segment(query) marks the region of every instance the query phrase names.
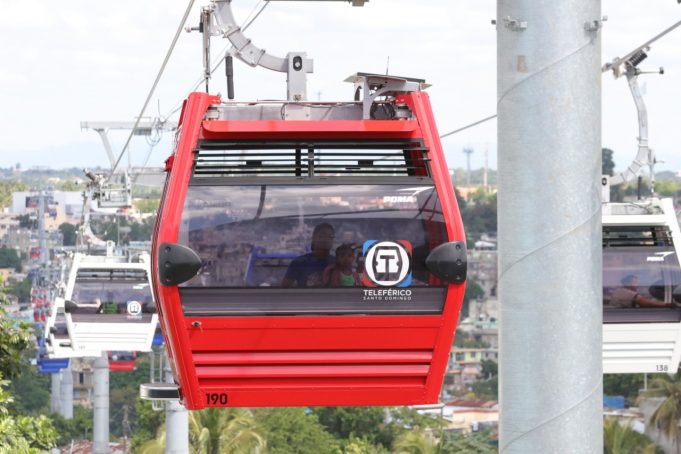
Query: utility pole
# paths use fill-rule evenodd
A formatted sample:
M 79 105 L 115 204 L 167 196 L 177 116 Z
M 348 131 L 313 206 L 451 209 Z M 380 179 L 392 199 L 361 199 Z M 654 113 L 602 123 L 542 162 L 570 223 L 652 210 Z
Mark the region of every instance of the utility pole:
M 497 0 L 497 62 L 499 174 L 498 192 L 499 242 L 499 292 L 501 305 L 500 348 L 500 453 L 603 453 L 602 412 L 602 268 L 600 176 L 601 170 L 601 9 L 599 0 L 574 0 L 538 2 L 531 0 Z
M 109 451 L 109 365 L 107 353 L 103 352 L 101 356 L 95 359 L 94 364 L 94 408 L 93 417 L 94 421 L 93 428 L 93 454 L 107 454 Z

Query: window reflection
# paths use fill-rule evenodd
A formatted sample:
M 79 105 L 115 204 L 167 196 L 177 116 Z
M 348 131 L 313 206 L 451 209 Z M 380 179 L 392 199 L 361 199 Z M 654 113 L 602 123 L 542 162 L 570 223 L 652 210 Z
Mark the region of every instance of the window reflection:
M 71 299 L 77 306 L 75 313 L 120 314 L 128 314 L 128 302 L 135 301 L 142 305 L 142 312 L 151 312 L 153 308 L 153 301 L 150 287 L 147 281 L 136 282 L 132 281 L 118 282 L 114 281 L 76 281 Z
M 304 185 L 189 186 L 180 231 L 180 241 L 198 253 L 204 262 L 200 275 L 183 285 L 193 287 L 335 287 L 359 286 L 363 269 L 362 244 L 368 240 L 408 241 L 413 247 L 412 268 L 413 275 L 412 286 L 439 285 L 425 269 L 424 262 L 429 251 L 447 240 L 445 226 L 434 186 L 380 185 Z M 340 247 L 341 261 L 337 255 Z
M 660 308 L 669 307 L 675 307 L 677 303 L 681 303 L 681 274 L 679 268 L 679 263 L 674 248 L 670 246 L 660 247 L 637 247 L 604 249 L 603 258 L 603 304 L 606 309 Z

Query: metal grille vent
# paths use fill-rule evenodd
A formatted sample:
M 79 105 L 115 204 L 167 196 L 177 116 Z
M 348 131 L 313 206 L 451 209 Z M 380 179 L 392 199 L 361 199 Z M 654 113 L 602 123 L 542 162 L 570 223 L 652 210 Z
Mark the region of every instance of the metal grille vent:
M 644 226 L 640 227 L 624 226 L 603 227 L 603 248 L 614 247 L 634 247 L 673 246 L 673 241 L 671 233 L 668 227 L 664 226 Z
M 430 176 L 428 150 L 418 141 L 345 142 L 347 141 L 322 142 L 253 142 L 201 141 L 196 151 L 194 165 L 194 178 L 244 176 L 248 177 L 263 176 L 322 177 L 349 176 Z
M 101 280 L 116 281 L 147 282 L 147 274 L 145 270 L 139 269 L 92 269 L 82 268 L 78 270 L 76 280 L 80 282 L 85 281 L 103 281 Z

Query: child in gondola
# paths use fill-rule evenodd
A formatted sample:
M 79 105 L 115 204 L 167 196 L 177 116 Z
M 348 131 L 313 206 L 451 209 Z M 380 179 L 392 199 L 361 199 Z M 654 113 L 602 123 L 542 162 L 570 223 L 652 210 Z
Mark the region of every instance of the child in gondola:
M 335 250 L 335 264 L 328 267 L 324 272 L 324 285 L 331 287 L 350 287 L 359 286 L 360 282 L 359 274 L 353 270 L 353 266 L 355 259 L 355 254 L 352 245 L 348 244 L 342 244 Z

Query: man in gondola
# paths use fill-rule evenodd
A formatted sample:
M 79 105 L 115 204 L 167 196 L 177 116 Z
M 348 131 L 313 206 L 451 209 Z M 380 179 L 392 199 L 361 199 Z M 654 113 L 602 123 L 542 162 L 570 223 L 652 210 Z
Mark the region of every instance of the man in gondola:
M 287 270 L 284 278 L 282 282 L 282 287 L 319 287 L 323 286 L 323 273 L 326 268 L 334 263 L 334 259 L 330 253 L 335 237 L 335 229 L 328 223 L 323 223 L 316 225 L 313 231 L 311 245 L 311 252 L 307 253 L 292 260 Z
M 673 303 L 667 303 L 648 296 L 643 295 L 639 293 L 639 278 L 634 275 L 627 275 L 620 281 L 622 286 L 613 291 L 611 299 L 611 305 L 620 308 L 649 307 L 653 308 L 674 307 Z

